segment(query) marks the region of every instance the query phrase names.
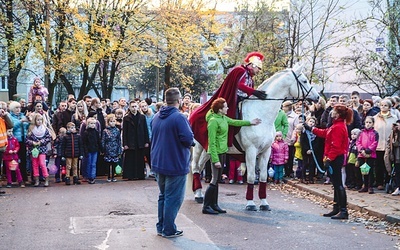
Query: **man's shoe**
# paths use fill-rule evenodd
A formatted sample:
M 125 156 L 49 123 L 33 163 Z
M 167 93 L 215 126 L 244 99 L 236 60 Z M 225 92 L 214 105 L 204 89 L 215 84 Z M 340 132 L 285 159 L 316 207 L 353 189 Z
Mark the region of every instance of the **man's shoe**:
M 163 235 L 164 238 L 173 238 L 183 236 L 183 231 L 181 230 L 177 230 L 174 234 L 170 235 Z
M 114 182 L 117 182 L 117 179 L 114 178 L 110 181 Z
M 11 188 L 12 186 L 12 184 L 11 183 L 7 183 L 6 188 Z
M 204 214 L 219 214 L 219 213 L 211 208 L 211 206 L 205 206 L 207 207 L 203 207 L 202 212 Z
M 346 219 L 347 221 L 348 217 L 348 213 L 346 209 L 341 209 L 341 211 L 336 215 L 331 217 L 331 219 Z
M 369 188 L 368 191 L 369 194 L 374 194 L 374 192 L 373 188 Z

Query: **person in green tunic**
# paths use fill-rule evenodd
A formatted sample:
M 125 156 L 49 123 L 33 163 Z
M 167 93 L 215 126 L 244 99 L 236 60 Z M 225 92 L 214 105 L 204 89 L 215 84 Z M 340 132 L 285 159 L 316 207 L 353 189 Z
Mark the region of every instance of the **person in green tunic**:
M 226 210 L 221 209 L 218 204 L 218 181 L 221 177 L 226 158 L 226 153 L 228 150 L 228 126 L 246 126 L 257 125 L 261 123 L 261 119 L 257 118 L 250 121 L 232 119 L 226 116 L 228 108 L 225 98 L 219 98 L 214 100 L 209 111 L 206 116 L 208 135 L 208 152 L 211 157 L 212 167 L 212 178 L 210 184 L 206 190 L 202 212 L 205 214 L 211 214 L 226 213 Z

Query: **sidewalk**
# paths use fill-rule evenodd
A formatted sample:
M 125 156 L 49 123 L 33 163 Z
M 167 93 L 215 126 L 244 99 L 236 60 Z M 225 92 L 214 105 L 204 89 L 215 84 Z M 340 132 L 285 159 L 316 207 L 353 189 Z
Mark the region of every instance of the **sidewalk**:
M 351 209 L 362 212 L 362 213 L 366 212 L 370 215 L 380 218 L 393 223 L 400 223 L 400 196 L 392 196 L 391 194 L 387 194 L 384 190 L 378 190 L 374 188 L 375 194 L 361 193 L 357 191 L 346 190 L 347 196 L 348 207 Z M 300 183 L 296 180 L 287 180 L 287 184 L 294 186 L 301 190 L 306 191 L 314 195 L 322 197 L 330 201 L 334 200 L 333 199 L 333 189 L 332 185 L 326 185 L 318 183 L 314 184 L 306 184 Z

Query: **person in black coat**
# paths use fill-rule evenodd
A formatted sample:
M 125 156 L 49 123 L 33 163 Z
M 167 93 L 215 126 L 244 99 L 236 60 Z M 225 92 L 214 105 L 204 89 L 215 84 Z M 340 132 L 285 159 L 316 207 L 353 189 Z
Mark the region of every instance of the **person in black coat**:
M 149 146 L 149 136 L 145 116 L 139 113 L 139 104 L 132 100 L 129 104 L 129 109 L 126 116 L 123 119 L 123 126 L 122 124 L 123 132 L 122 143 L 124 151 L 123 178 L 130 180 L 137 179 L 145 179 L 144 170 L 145 166 L 144 155 L 144 148 Z
M 316 169 L 316 163 L 314 159 L 313 152 L 313 150 L 315 155 L 315 150 L 317 149 L 318 145 L 317 137 L 313 134 L 307 130 L 303 130 L 301 134 L 300 140 L 301 142 L 301 148 L 303 160 L 303 167 L 302 172 L 303 170 L 302 176 L 306 177 L 306 172 L 307 168 L 309 170 L 308 181 L 305 182 L 311 184 L 315 183 L 314 182 L 314 178 Z M 316 123 L 316 118 L 311 116 L 310 116 L 306 119 L 305 123 L 309 126 L 314 127 Z M 310 140 L 311 142 L 311 147 L 310 144 Z

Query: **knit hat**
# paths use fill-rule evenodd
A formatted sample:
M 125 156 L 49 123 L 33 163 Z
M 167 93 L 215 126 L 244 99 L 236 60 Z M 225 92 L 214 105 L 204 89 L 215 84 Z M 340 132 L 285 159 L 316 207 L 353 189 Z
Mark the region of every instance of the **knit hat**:
M 276 131 L 276 133 L 275 138 L 277 136 L 281 136 L 282 137 L 283 136 L 281 131 Z
M 378 96 L 372 96 L 371 98 L 374 104 L 375 103 L 380 102 L 382 98 Z

